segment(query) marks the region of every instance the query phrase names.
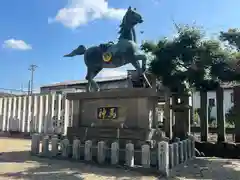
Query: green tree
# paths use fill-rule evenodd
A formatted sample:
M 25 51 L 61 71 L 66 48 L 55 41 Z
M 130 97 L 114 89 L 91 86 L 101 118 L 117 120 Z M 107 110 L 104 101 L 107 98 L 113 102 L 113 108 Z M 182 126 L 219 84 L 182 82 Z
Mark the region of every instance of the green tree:
M 238 80 L 240 79 L 239 75 L 232 67 L 232 63 L 235 59 L 232 52 L 228 49 L 222 46 L 221 40 L 225 40 L 222 38 L 219 40 L 210 39 L 205 38 L 204 32 L 195 27 L 183 26 L 176 26 L 177 30 L 177 36 L 171 39 L 166 38 L 160 39 L 157 43 L 149 42 L 142 43 L 142 48 L 146 53 L 150 53 L 155 57 L 150 62 L 149 67 L 149 71 L 156 75 L 157 78 L 161 81 L 164 86 L 169 88 L 172 93 L 179 96 L 193 89 L 203 92 L 210 90 L 217 90 L 221 82 L 226 82 Z M 202 102 L 203 106 L 208 106 L 203 103 Z M 221 96 L 217 96 L 222 98 Z
M 239 51 L 240 49 L 240 30 L 236 28 L 232 28 L 234 29 L 230 29 L 226 32 L 221 31 L 220 34 L 220 39 L 223 41 L 227 41 L 228 43 Z
M 232 49 L 231 56 L 232 61 L 230 62 L 229 63 L 229 64 L 231 68 L 234 73 L 231 74 L 230 78 L 233 78 L 234 80 L 238 80 L 240 79 L 239 75 L 240 77 L 240 30 L 235 28 L 234 29 L 230 29 L 226 32 L 220 32 L 220 36 L 219 37 L 221 41 L 226 42 L 229 44 Z M 234 77 L 231 76 L 235 75 L 234 76 Z
M 228 61 L 230 61 L 230 54 L 222 48 L 220 41 L 216 40 L 204 40 L 204 33 L 195 27 L 184 26 L 182 27 L 177 27 L 178 32 L 176 37 L 172 39 L 163 38 L 156 43 L 149 42 L 145 42 L 142 46 L 142 48 L 145 52 L 153 54 L 155 58 L 153 58 L 149 65 L 149 70 L 154 74 L 162 81 L 163 85 L 170 88 L 172 92 L 181 93 L 187 92 L 190 88 L 194 88 L 198 90 L 210 90 L 214 89 L 218 86 L 220 81 L 228 81 L 228 75 L 225 74 L 231 72 L 228 66 Z

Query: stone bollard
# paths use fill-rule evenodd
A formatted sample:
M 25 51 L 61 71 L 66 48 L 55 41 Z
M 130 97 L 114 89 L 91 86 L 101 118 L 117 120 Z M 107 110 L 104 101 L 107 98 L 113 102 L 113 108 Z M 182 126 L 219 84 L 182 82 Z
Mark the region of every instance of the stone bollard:
M 169 144 L 169 167 L 172 168 L 174 167 L 174 157 L 173 144 Z
M 175 142 L 180 142 L 182 140 L 180 138 L 176 137 L 175 140 Z
M 169 146 L 168 142 L 165 142 L 163 141 L 158 143 L 158 167 L 160 172 L 164 174 L 164 175 L 168 177 L 169 175 Z
M 105 161 L 106 157 L 106 153 L 105 142 L 104 141 L 100 141 L 99 143 L 98 141 L 98 150 L 97 154 L 98 152 L 97 156 L 98 162 L 99 164 L 103 164 Z
M 179 147 L 179 163 L 183 163 L 184 161 L 184 153 L 183 142 L 181 141 L 178 143 Z
M 68 158 L 69 152 L 69 146 L 70 144 L 68 139 L 66 137 L 63 141 L 62 139 L 61 145 L 62 149 L 61 147 L 62 153 L 62 157 L 67 158 Z
M 192 144 L 191 139 L 187 139 L 187 143 L 188 155 L 188 159 L 191 159 L 192 157 L 192 148 L 191 150 L 192 146 L 191 148 Z
M 85 143 L 84 154 L 84 159 L 87 161 L 91 161 L 92 159 L 92 141 L 91 140 L 87 140 Z
M 113 142 L 111 145 L 111 164 L 113 165 L 117 165 L 119 161 L 119 144 L 117 142 Z
M 188 153 L 187 140 L 183 140 L 182 143 L 183 141 L 183 145 L 184 159 L 184 163 L 188 158 Z
M 55 157 L 58 155 L 58 148 L 59 144 L 58 146 L 59 140 L 57 136 L 53 136 L 51 140 L 52 150 L 51 149 L 51 154 L 54 158 Z
M 196 157 L 195 152 L 195 137 L 191 135 L 189 135 L 189 138 L 191 142 L 191 148 L 192 154 L 191 152 L 192 157 L 190 158 L 195 158 Z
M 34 134 L 32 135 L 31 146 L 31 153 L 35 155 L 39 154 L 40 142 L 40 135 L 38 134 Z
M 126 143 L 126 154 L 124 155 L 126 155 L 125 159 L 126 163 L 127 166 L 132 167 L 134 166 L 134 145 L 132 143 L 128 143 L 127 145 Z
M 174 166 L 178 165 L 179 163 L 179 149 L 177 141 L 176 143 L 173 143 L 173 147 L 174 161 Z
M 79 139 L 75 139 L 73 142 L 73 149 L 72 147 L 73 153 L 73 157 L 72 155 L 73 159 L 78 160 L 79 160 L 81 156 L 80 151 L 80 149 L 81 143 Z
M 49 137 L 47 136 L 46 135 L 42 141 L 42 155 L 44 156 L 48 156 L 49 154 Z
M 142 166 L 145 168 L 150 168 L 150 146 L 147 144 L 143 145 L 142 146 L 142 154 L 141 158 L 142 162 Z

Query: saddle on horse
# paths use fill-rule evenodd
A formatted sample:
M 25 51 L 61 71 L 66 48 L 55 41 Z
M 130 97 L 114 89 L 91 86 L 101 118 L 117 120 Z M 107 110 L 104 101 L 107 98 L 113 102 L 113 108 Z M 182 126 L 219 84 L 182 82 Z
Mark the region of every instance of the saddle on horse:
M 107 51 L 109 47 L 110 47 L 115 44 L 114 43 L 113 41 L 108 41 L 110 42 L 100 44 L 99 46 L 103 53 Z
M 115 44 L 113 43 L 115 42 L 109 41 L 111 42 L 100 44 L 99 46 L 102 52 L 102 56 L 104 61 L 106 62 L 110 62 L 112 58 L 112 56 L 111 52 L 107 52 L 109 48 L 110 47 Z

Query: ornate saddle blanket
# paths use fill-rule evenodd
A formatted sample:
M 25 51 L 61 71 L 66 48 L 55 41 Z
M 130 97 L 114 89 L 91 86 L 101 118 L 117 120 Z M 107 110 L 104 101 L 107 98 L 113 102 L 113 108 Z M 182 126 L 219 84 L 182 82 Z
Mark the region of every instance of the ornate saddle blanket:
M 112 60 L 113 54 L 111 51 L 108 51 L 110 47 L 114 45 L 114 44 L 111 40 L 110 42 L 102 44 L 99 45 L 100 48 L 102 52 L 102 58 L 104 62 L 110 62 Z

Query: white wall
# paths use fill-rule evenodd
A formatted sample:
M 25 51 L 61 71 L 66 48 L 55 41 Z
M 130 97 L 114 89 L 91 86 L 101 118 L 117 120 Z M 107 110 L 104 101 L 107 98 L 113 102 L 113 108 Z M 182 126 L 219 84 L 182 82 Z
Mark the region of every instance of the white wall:
M 233 102 L 231 100 L 231 94 L 233 93 L 233 89 L 225 89 L 224 92 L 224 109 L 225 113 L 227 113 L 229 109 L 233 106 Z M 215 98 L 215 108 L 214 106 L 211 113 L 211 117 L 217 118 L 215 117 L 217 117 L 216 110 L 216 93 L 215 91 L 211 91 L 207 93 L 207 100 L 208 98 L 207 103 L 208 103 L 207 106 L 209 103 L 209 99 L 213 98 L 214 100 Z M 200 93 L 198 92 L 194 92 L 193 95 L 193 108 L 195 109 L 200 108 Z

